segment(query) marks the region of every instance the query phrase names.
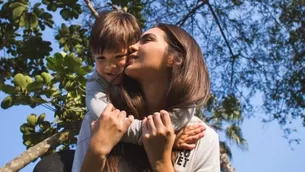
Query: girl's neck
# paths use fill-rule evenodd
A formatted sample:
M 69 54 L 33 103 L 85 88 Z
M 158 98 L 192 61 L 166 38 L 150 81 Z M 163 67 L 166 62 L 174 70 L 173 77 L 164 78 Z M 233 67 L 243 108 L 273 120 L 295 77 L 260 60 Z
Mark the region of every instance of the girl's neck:
M 167 101 L 166 102 L 167 98 L 166 93 L 169 85 L 167 81 L 165 80 L 161 80 L 161 79 L 157 81 L 152 81 L 152 80 L 145 82 L 144 82 L 141 84 L 143 92 L 145 96 L 144 97 L 147 104 L 147 113 L 149 113 L 145 115 L 150 115 L 154 113 L 154 112 L 158 112 L 163 109 L 166 105 Z

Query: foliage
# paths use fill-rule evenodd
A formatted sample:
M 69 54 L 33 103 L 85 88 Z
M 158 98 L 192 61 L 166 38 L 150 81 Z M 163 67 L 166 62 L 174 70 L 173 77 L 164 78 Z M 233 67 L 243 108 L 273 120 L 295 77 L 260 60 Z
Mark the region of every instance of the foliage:
M 77 24 L 70 24 L 68 22 L 78 18 L 82 11 L 80 2 L 75 0 L 68 0 L 56 1 L 44 0 L 34 3 L 27 0 L 15 0 L 2 3 L 0 14 L 1 18 L 0 29 L 1 44 L 0 45 L 1 50 L 7 56 L 1 57 L 0 69 L 6 72 L 0 78 L 0 90 L 7 95 L 1 102 L 1 107 L 4 109 L 19 105 L 27 105 L 33 108 L 39 106 L 43 106 L 54 112 L 54 121 L 45 120 L 45 114 L 29 114 L 26 122 L 19 127 L 23 135 L 23 143 L 28 148 L 33 146 L 43 140 L 63 130 L 68 130 L 73 132 L 72 136 L 77 135 L 80 127 L 80 123 L 86 111 L 85 104 L 85 85 L 86 81 L 85 77 L 92 69 L 92 63 L 88 49 L 88 28 L 82 26 Z M 44 35 L 48 34 L 46 30 L 55 28 L 54 18 L 53 17 L 57 11 L 64 21 L 62 21 L 53 40 L 44 40 Z M 124 6 L 125 10 L 133 10 L 139 17 L 142 6 L 140 1 L 133 1 L 127 4 L 126 1 L 117 1 L 117 5 Z M 76 137 L 72 137 L 62 144 L 61 149 L 69 149 L 71 145 L 76 144 Z M 52 51 L 51 44 L 55 40 L 57 41 L 62 52 L 57 52 L 53 55 L 50 55 Z

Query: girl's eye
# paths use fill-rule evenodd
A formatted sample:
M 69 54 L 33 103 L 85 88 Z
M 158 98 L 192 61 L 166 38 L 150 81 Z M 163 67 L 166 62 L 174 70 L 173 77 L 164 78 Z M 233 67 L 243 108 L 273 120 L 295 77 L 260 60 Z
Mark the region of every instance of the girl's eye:
M 95 59 L 99 62 L 102 62 L 106 59 L 103 57 L 99 57 Z

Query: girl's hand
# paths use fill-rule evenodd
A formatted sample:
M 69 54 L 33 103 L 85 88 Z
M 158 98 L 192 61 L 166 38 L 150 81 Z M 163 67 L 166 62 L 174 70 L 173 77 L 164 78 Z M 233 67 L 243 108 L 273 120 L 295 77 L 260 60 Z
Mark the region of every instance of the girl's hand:
M 91 138 L 89 146 L 90 151 L 92 151 L 101 156 L 107 156 L 115 145 L 119 142 L 125 132 L 132 122 L 134 118 L 131 114 L 127 118 L 126 116 L 126 112 L 115 109 L 113 105 L 112 104 L 108 104 L 98 119 L 91 124 Z
M 178 133 L 174 144 L 174 148 L 178 149 L 191 150 L 195 148 L 196 146 L 196 142 L 204 136 L 203 130 L 204 132 L 206 129 L 206 128 L 203 124 L 199 123 L 197 124 L 188 125 Z
M 171 159 L 171 155 L 173 146 L 175 139 L 175 135 L 169 115 L 167 111 L 162 110 L 160 113 L 156 113 L 145 118 L 142 123 L 142 141 L 152 168 L 158 171 L 161 169 L 164 171 L 168 170 L 171 171 L 173 170 Z

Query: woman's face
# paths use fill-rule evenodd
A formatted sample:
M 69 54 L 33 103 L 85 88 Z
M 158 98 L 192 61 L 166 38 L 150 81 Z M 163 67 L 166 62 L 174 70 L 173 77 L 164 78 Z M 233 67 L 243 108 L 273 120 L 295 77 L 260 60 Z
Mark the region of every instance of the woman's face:
M 129 61 L 125 70 L 125 74 L 139 81 L 145 79 L 150 80 L 156 78 L 160 78 L 160 76 L 164 76 L 168 65 L 167 49 L 168 45 L 164 38 L 165 38 L 165 33 L 161 29 L 157 28 L 153 28 L 143 33 L 139 41 L 135 44 L 129 47 L 131 52 L 129 57 Z

